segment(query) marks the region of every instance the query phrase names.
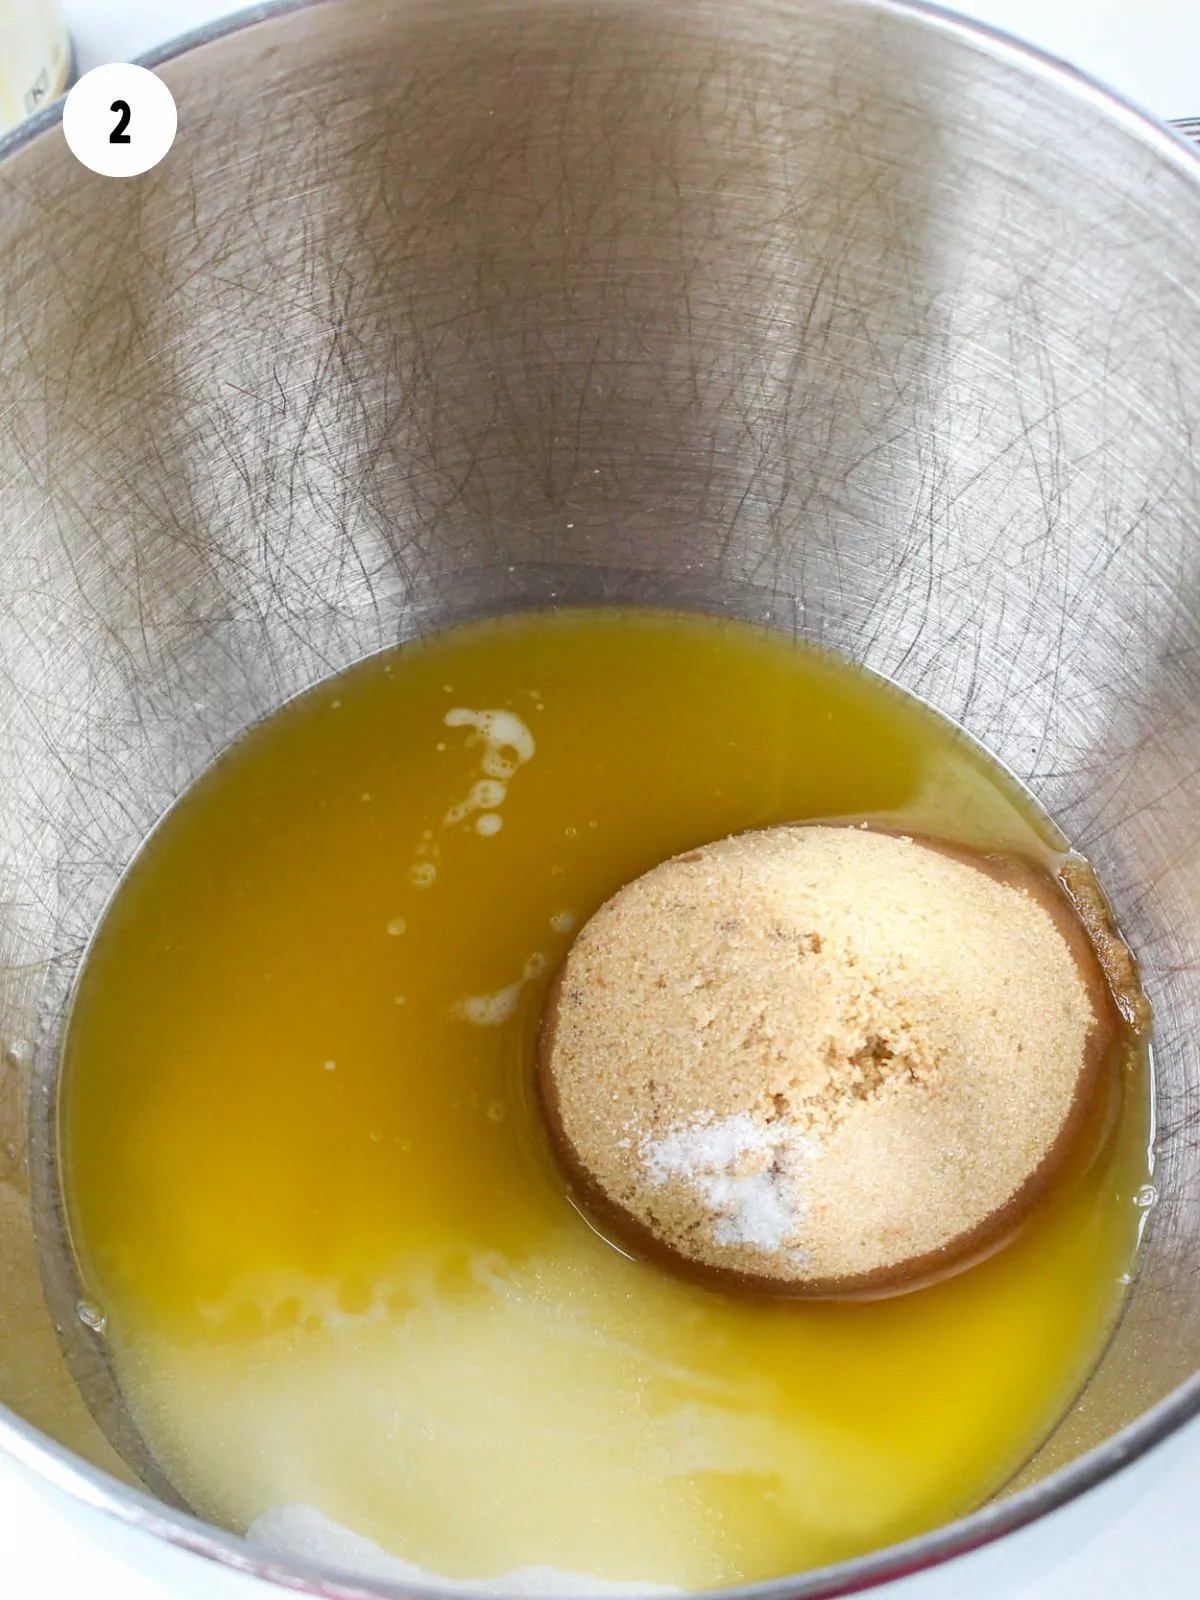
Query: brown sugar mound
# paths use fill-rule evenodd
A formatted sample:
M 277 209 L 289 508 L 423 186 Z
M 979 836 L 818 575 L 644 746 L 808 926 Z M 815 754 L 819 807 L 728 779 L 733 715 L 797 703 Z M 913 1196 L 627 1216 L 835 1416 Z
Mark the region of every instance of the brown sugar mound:
M 896 1290 L 965 1264 L 1008 1236 L 1056 1170 L 1080 1121 L 1092 1082 L 1112 1042 L 1116 1019 L 1092 947 L 1055 883 L 1024 863 L 859 828 L 814 825 L 778 828 L 730 838 L 666 862 L 616 893 L 579 933 L 552 991 L 540 1041 L 539 1082 L 551 1129 L 567 1168 L 594 1207 L 641 1246 L 768 1291 L 813 1295 Z

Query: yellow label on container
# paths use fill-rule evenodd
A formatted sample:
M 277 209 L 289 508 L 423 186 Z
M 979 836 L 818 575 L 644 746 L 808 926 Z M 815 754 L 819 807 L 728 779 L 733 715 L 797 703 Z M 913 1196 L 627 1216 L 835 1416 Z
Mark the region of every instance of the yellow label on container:
M 0 0 L 0 132 L 6 131 L 54 100 L 65 88 L 69 68 L 70 48 L 59 0 Z

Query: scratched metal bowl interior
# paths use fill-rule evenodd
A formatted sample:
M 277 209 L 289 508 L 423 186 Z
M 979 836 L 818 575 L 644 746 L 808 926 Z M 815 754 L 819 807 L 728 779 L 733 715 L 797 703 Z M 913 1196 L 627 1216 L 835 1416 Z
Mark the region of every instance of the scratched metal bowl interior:
M 0 1214 L 0 1444 L 54 1481 L 165 1538 L 268 1573 L 244 1542 L 193 1521 L 141 1457 L 97 1340 L 72 1306 L 52 1151 L 57 1051 L 64 998 L 100 912 L 153 822 L 231 740 L 290 696 L 369 652 L 453 620 L 557 603 L 655 603 L 767 622 L 863 661 L 958 721 L 1013 770 L 1095 863 L 1142 962 L 1157 1016 L 1157 1202 L 1128 1311 L 1086 1395 L 1006 1498 L 908 1548 L 777 1585 L 794 1596 L 854 1589 L 1017 1527 L 1105 1476 L 1191 1415 L 1200 1400 L 1200 1140 L 1200 538 L 1200 169 L 1182 145 L 1063 71 L 938 15 L 865 0 L 441 4 L 342 0 L 284 9 L 177 55 L 160 67 L 180 106 L 180 139 L 161 167 L 135 182 L 99 180 L 70 159 L 54 115 L 8 143 L 0 183 Z

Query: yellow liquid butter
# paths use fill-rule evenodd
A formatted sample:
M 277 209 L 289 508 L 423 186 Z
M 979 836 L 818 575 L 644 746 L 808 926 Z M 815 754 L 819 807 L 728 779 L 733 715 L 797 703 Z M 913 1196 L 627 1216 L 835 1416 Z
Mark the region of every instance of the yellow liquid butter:
M 396 1554 L 449 1577 L 482 1577 L 537 1563 L 602 1577 L 691 1587 L 765 1578 L 857 1554 L 964 1513 L 994 1492 L 1025 1462 L 1079 1390 L 1111 1329 L 1136 1247 L 1150 1093 L 1144 1060 L 1124 1061 L 1090 1144 L 1012 1247 L 958 1279 L 869 1305 L 774 1303 L 733 1298 L 624 1257 L 576 1212 L 547 1150 L 531 1088 L 532 1046 L 544 991 L 576 928 L 621 884 L 669 855 L 737 830 L 811 817 L 876 815 L 952 838 L 1047 858 L 1056 843 L 1036 814 L 946 722 L 858 671 L 744 626 L 640 612 L 565 612 L 468 627 L 386 654 L 322 685 L 255 729 L 194 787 L 149 840 L 112 905 L 82 973 L 67 1044 L 61 1129 L 68 1208 L 85 1291 L 107 1318 L 107 1340 L 126 1399 L 154 1455 L 197 1512 L 239 1529 L 278 1506 L 311 1506 Z

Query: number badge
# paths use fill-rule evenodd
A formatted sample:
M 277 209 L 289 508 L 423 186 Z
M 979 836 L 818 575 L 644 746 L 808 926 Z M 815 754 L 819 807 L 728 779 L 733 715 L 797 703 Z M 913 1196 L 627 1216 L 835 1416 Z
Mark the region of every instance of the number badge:
M 133 64 L 115 63 L 95 68 L 83 75 L 70 91 L 63 110 L 63 131 L 69 147 L 76 158 L 93 172 L 112 177 L 133 177 L 154 167 L 170 150 L 177 129 L 177 110 L 170 89 L 155 73 Z

